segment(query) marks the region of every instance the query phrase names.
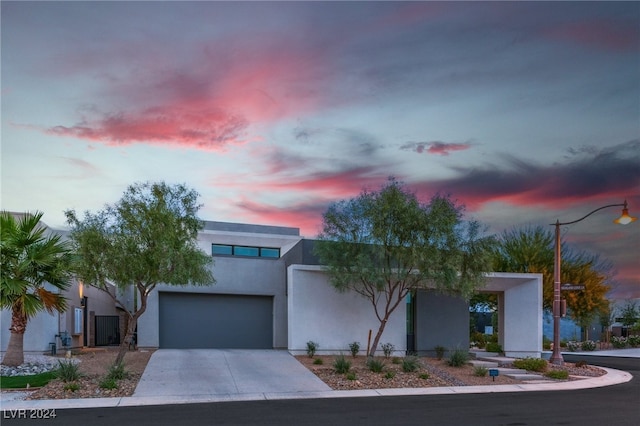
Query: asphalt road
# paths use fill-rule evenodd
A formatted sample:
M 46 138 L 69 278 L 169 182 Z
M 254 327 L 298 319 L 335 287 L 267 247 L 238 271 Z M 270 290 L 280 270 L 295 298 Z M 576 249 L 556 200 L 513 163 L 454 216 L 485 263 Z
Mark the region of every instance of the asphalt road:
M 105 426 L 120 425 L 152 426 L 165 425 L 349 425 L 560 425 L 640 426 L 640 361 L 636 358 L 589 357 L 589 363 L 629 371 L 635 378 L 628 383 L 600 388 L 571 391 L 529 392 L 425 396 L 291 400 L 243 402 L 83 409 L 57 410 L 53 419 L 10 419 L 18 413 L 3 412 L 2 425 L 16 424 L 77 425 Z M 576 355 L 564 357 L 568 361 L 579 361 Z M 25 413 L 32 416 L 44 413 Z

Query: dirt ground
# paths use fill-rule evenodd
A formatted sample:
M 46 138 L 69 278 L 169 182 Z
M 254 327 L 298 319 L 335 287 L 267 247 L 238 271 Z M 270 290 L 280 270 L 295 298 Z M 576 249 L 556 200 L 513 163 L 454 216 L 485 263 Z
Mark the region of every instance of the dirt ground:
M 333 365 L 336 356 L 296 356 L 298 361 L 335 390 L 426 387 L 478 385 L 495 385 L 523 383 L 505 376 L 499 376 L 494 379 L 490 377 L 476 377 L 472 366 L 454 367 L 447 365 L 446 360 L 421 357 L 419 370 L 409 373 L 402 372 L 402 362 L 394 363 L 392 359 L 379 358 L 384 362 L 384 371 L 380 373 L 371 372 L 366 365 L 367 358 L 363 356 L 355 357 L 345 356 L 352 364 L 350 371 L 356 375 L 351 380 L 344 374 L 336 373 Z M 131 396 L 153 352 L 149 350 L 128 351 L 124 360 L 126 370 L 129 374 L 127 379 L 119 381 L 117 389 L 109 390 L 100 388 L 99 383 L 106 375 L 109 368 L 115 360 L 118 348 L 85 349 L 74 356 L 80 361 L 79 370 L 83 376 L 76 382 L 79 387 L 76 391 L 65 390 L 65 383 L 58 379 L 52 381 L 47 385 L 30 393 L 27 399 L 61 399 L 118 397 Z M 590 366 L 578 367 L 570 363 L 565 363 L 564 367 L 549 366 L 549 368 L 561 368 L 569 371 L 573 376 L 598 376 L 604 374 L 603 370 Z M 322 365 L 314 364 L 316 359 L 322 359 Z
M 114 362 L 117 356 L 118 348 L 87 348 L 72 356 L 79 360 L 79 370 L 83 376 L 76 382 L 80 388 L 74 391 L 64 389 L 66 384 L 59 379 L 54 380 L 45 386 L 31 393 L 26 399 L 42 399 L 97 398 L 131 396 L 134 392 L 138 382 L 153 352 L 148 350 L 128 351 L 124 358 L 125 369 L 129 375 L 126 379 L 118 381 L 118 389 L 103 389 L 98 385 L 107 374 L 109 368 Z

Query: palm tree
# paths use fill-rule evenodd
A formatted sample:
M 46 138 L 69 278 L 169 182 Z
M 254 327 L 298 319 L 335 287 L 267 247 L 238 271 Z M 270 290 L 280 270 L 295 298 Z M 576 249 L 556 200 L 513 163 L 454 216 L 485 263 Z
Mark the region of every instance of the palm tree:
M 10 330 L 10 339 L 2 364 L 10 366 L 18 366 L 24 362 L 23 341 L 28 321 L 44 309 L 51 314 L 54 310 L 63 313 L 67 307 L 66 299 L 59 293 L 69 288 L 71 277 L 72 253 L 71 246 L 57 235 L 45 236 L 46 228 L 40 224 L 42 212 L 28 213 L 17 219 L 9 212 L 3 211 L 0 214 L 0 263 L 1 267 L 0 284 L 0 308 L 11 310 L 12 316 Z

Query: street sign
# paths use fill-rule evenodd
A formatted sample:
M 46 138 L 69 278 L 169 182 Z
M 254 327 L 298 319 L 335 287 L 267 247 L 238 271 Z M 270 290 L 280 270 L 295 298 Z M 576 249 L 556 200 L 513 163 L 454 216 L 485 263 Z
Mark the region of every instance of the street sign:
M 562 284 L 561 286 L 561 290 L 583 290 L 585 289 L 585 285 L 566 284 Z

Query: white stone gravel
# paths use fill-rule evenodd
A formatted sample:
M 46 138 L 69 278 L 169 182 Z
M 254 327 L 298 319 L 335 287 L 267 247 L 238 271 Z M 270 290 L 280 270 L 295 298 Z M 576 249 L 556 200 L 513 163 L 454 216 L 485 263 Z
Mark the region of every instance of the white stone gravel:
M 13 367 L 2 365 L 0 365 L 0 376 L 8 376 L 31 375 L 51 371 L 57 368 L 60 361 L 64 361 L 66 358 L 55 357 L 46 355 L 24 354 L 24 363 L 17 367 Z M 79 359 L 75 358 L 66 359 L 66 360 L 75 363 L 79 362 Z

